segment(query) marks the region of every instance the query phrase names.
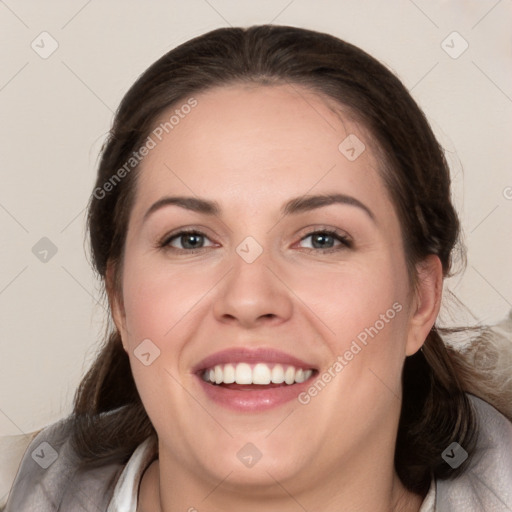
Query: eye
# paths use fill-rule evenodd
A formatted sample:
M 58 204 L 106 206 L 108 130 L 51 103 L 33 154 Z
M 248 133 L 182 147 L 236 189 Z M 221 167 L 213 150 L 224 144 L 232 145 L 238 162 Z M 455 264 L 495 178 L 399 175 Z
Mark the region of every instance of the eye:
M 302 238 L 301 242 L 311 237 L 313 248 L 305 248 L 314 251 L 320 250 L 323 252 L 333 252 L 350 248 L 353 246 L 351 239 L 343 233 L 330 229 L 321 229 L 323 230 L 312 231 Z M 337 247 L 333 245 L 337 240 L 339 243 Z
M 315 252 L 318 251 L 330 253 L 335 252 L 349 248 L 353 246 L 352 240 L 345 234 L 336 230 L 330 229 L 323 229 L 312 231 L 302 238 L 301 242 L 311 237 L 313 247 L 305 247 L 306 250 Z M 165 237 L 158 243 L 158 248 L 172 250 L 177 252 L 188 253 L 194 253 L 206 248 L 204 244 L 204 239 L 209 240 L 206 234 L 194 229 L 189 230 L 183 230 Z M 333 245 L 338 241 L 338 245 Z M 180 245 L 176 247 L 176 242 Z M 215 245 L 211 243 L 210 247 Z
M 178 251 L 191 253 L 200 250 L 204 248 L 203 243 L 207 236 L 202 232 L 195 230 L 183 230 L 175 234 L 166 237 L 158 244 L 160 248 L 170 248 Z M 179 243 L 182 247 L 175 247 L 175 242 Z

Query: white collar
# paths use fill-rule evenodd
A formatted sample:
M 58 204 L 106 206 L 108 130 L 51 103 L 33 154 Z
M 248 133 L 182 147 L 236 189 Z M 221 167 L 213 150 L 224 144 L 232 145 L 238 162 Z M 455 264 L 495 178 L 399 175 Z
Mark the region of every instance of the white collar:
M 111 500 L 108 507 L 107 512 L 136 512 L 138 500 L 139 487 L 143 474 L 155 457 L 155 443 L 154 438 L 149 437 L 136 448 L 122 472 L 118 480 Z

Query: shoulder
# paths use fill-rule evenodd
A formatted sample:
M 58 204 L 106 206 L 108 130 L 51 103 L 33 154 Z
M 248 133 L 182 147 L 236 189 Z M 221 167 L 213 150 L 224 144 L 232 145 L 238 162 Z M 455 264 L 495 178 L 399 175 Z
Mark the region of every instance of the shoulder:
M 0 508 L 5 505 L 9 491 L 15 478 L 19 466 L 25 452 L 30 443 L 39 431 L 35 431 L 27 434 L 3 436 L 0 437 Z
M 507 318 L 496 324 L 482 327 L 476 337 L 471 337 L 468 343 L 457 349 L 458 356 L 463 363 L 467 370 L 463 377 L 464 388 L 467 392 L 480 397 L 491 404 L 512 422 L 512 308 Z
M 31 437 L 28 444 L 25 438 L 24 451 L 5 506 L 0 509 L 4 512 L 27 512 L 37 510 L 41 512 L 52 512 L 56 510 L 65 510 L 69 512 L 99 511 L 106 510 L 123 465 L 114 462 L 94 469 L 84 469 L 80 467 L 78 458 L 71 445 L 70 438 L 72 419 L 66 418 L 43 429 Z
M 512 422 L 489 403 L 473 395 L 468 395 L 474 407 L 478 422 L 478 438 L 476 448 L 469 461 L 466 471 L 456 478 L 451 480 L 438 480 L 436 484 L 436 506 L 440 510 L 450 512 L 479 512 L 483 510 L 504 511 L 512 510 L 512 496 L 510 492 L 512 488 Z M 462 463 L 467 456 L 463 446 L 453 444 L 441 455 L 447 463 L 456 467 Z

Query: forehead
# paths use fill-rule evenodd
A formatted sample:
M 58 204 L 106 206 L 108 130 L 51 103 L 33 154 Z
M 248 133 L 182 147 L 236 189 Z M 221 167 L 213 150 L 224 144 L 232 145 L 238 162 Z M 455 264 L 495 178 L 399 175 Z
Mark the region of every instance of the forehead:
M 275 197 L 279 205 L 291 196 L 336 190 L 355 195 L 370 194 L 367 201 L 382 200 L 383 185 L 379 177 L 378 164 L 374 152 L 374 142 L 366 129 L 333 101 L 298 85 L 236 85 L 217 87 L 193 96 L 196 105 L 192 108 L 183 106 L 191 103 L 188 97 L 166 111 L 156 121 L 150 135 L 155 145 L 144 159 L 139 170 L 137 197 L 145 203 L 172 192 L 213 198 L 231 203 L 235 206 L 245 206 Z M 361 154 L 353 160 L 354 151 L 360 152 L 364 148 Z

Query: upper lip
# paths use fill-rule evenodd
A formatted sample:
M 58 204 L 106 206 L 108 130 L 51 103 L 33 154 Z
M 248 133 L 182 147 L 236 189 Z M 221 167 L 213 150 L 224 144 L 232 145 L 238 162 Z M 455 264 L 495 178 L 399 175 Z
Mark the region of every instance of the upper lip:
M 248 363 L 272 363 L 293 366 L 297 368 L 308 369 L 315 369 L 314 365 L 282 351 L 271 348 L 260 348 L 252 349 L 245 347 L 235 347 L 217 352 L 208 356 L 195 365 L 192 371 L 196 373 L 206 369 L 218 365 L 243 362 Z

